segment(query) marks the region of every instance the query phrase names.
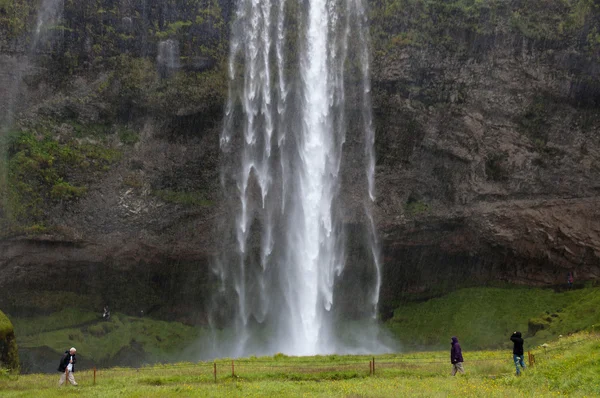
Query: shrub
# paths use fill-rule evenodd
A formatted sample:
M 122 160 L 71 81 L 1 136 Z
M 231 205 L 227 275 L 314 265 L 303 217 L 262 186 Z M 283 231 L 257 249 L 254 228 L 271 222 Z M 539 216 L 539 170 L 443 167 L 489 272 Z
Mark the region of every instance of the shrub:
M 86 192 L 86 188 L 82 187 L 76 187 L 72 185 L 67 182 L 61 181 L 54 185 L 50 193 L 51 197 L 56 200 L 70 200 L 78 198 Z
M 6 368 L 12 371 L 19 371 L 19 359 L 15 335 L 13 326 L 11 322 L 1 310 L 0 313 L 0 368 Z

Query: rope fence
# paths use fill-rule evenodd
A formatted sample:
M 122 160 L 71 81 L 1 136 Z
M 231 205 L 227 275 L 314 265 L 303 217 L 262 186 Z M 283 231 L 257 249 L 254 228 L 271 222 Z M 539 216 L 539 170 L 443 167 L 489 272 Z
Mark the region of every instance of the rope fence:
M 450 365 L 450 360 L 437 355 L 430 358 L 402 356 L 397 357 L 389 356 L 379 357 L 362 357 L 354 359 L 338 361 L 332 358 L 331 363 L 315 363 L 315 359 L 309 360 L 297 359 L 288 357 L 269 359 L 231 359 L 206 362 L 156 365 L 137 368 L 135 372 L 155 372 L 162 367 L 170 371 L 185 371 L 198 370 L 197 375 L 208 381 L 212 379 L 216 382 L 227 378 L 248 377 L 255 376 L 260 373 L 267 377 L 280 375 L 304 373 L 319 374 L 356 371 L 372 376 L 383 370 L 390 370 L 413 369 L 442 366 L 446 367 Z M 527 351 L 528 364 L 531 368 L 536 365 L 536 354 L 543 354 L 542 358 L 555 351 L 562 350 L 590 339 L 585 338 L 572 342 L 562 344 L 557 347 L 536 347 L 535 352 Z M 482 358 L 467 359 L 466 363 L 485 364 L 512 363 L 512 354 L 503 354 Z M 101 379 L 101 374 L 110 374 L 122 372 L 123 368 L 110 368 L 99 371 L 93 367 L 93 381 L 96 385 L 96 378 Z M 277 364 L 278 360 L 286 363 Z M 327 357 L 323 357 L 322 361 L 326 361 Z
M 410 368 L 411 369 L 436 365 L 445 367 L 449 366 L 449 360 L 437 360 L 417 358 L 402 358 L 395 360 L 383 360 L 379 361 L 374 356 L 371 360 L 364 359 L 351 362 L 316 363 L 309 361 L 300 361 L 291 363 L 277 364 L 267 361 L 238 360 L 190 363 L 170 365 L 164 365 L 165 369 L 172 371 L 197 369 L 199 374 L 206 376 L 212 374 L 215 381 L 221 379 L 225 376 L 234 377 L 252 376 L 258 373 L 272 372 L 273 374 L 284 373 L 311 373 L 315 374 L 356 371 L 375 375 L 377 371 Z M 501 358 L 469 359 L 468 363 L 498 363 L 511 361 L 507 355 Z M 94 385 L 102 373 L 108 375 L 124 371 L 119 368 L 113 368 L 98 370 L 94 367 L 93 371 Z M 142 367 L 135 369 L 136 373 L 155 372 L 161 365 Z

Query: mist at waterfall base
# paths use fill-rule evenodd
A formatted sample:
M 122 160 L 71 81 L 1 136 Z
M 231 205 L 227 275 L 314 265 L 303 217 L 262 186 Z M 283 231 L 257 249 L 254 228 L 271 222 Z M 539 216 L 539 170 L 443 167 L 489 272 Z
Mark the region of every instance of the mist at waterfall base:
M 222 181 L 231 217 L 223 221 L 223 247 L 214 267 L 218 288 L 210 309 L 214 355 L 234 357 L 283 353 L 290 355 L 309 355 L 339 353 L 373 353 L 390 351 L 389 339 L 385 338 L 376 321 L 381 275 L 377 237 L 370 209 L 374 201 L 374 133 L 372 125 L 369 73 L 369 49 L 366 13 L 360 0 L 334 2 L 321 0 L 300 4 L 278 0 L 241 0 L 232 27 L 229 67 L 230 88 L 221 143 L 223 158 Z M 362 185 L 360 228 L 350 233 L 344 220 L 347 216 L 342 181 L 346 163 L 360 164 L 352 179 Z M 355 143 L 354 150 L 348 149 L 347 141 Z M 362 239 L 348 239 L 357 235 Z

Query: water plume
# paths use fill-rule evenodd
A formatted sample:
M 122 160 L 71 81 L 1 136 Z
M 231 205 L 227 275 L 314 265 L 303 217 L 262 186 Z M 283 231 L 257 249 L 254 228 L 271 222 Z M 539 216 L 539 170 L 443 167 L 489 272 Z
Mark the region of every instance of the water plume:
M 287 0 L 240 0 L 232 27 L 229 67 L 229 95 L 221 141 L 224 162 L 221 177 L 232 218 L 225 221 L 224 248 L 214 268 L 220 284 L 215 296 L 210 320 L 215 329 L 229 326 L 230 335 L 222 338 L 214 354 L 234 356 L 282 353 L 293 355 L 381 351 L 385 348 L 377 342 L 376 316 L 381 273 L 377 237 L 371 210 L 375 198 L 374 177 L 374 135 L 370 95 L 368 26 L 362 0 L 312 0 L 301 4 Z M 369 275 L 366 297 L 356 302 L 367 302 L 368 326 L 354 332 L 350 343 L 344 341 L 336 308 L 336 292 L 344 289 L 341 283 L 347 260 L 343 202 L 340 197 L 346 137 L 350 133 L 364 135 L 364 193 L 364 215 L 368 256 L 363 266 Z M 357 112 L 360 124 L 349 127 L 348 111 Z

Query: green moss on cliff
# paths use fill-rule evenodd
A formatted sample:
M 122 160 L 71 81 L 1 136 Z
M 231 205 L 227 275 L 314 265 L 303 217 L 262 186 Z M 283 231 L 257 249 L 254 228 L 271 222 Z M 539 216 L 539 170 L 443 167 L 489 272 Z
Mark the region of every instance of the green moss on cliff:
M 115 59 L 126 53 L 135 58 L 154 60 L 157 54 L 159 42 L 166 39 L 177 40 L 181 60 L 197 57 L 207 57 L 218 63 L 227 55 L 226 31 L 227 25 L 223 18 L 223 11 L 218 0 L 188 0 L 173 2 L 166 0 L 159 0 L 151 2 L 132 2 L 124 6 L 111 0 L 99 0 L 94 2 L 68 1 L 64 3 L 63 23 L 60 27 L 62 39 L 55 47 L 55 52 L 45 59 L 47 66 L 58 73 L 56 79 L 67 83 L 69 76 L 88 69 L 104 69 Z
M 204 112 L 220 112 L 226 97 L 227 87 L 227 79 L 225 73 L 225 68 L 221 65 L 217 68 L 199 72 L 178 72 L 168 79 L 161 79 L 153 62 L 145 58 L 137 58 L 126 55 L 122 55 L 112 60 L 111 67 L 114 71 L 112 84 L 118 87 L 118 98 L 106 98 L 112 103 L 118 103 L 120 106 L 116 113 L 123 113 L 137 110 L 167 117 Z
M 421 201 L 417 200 L 410 200 L 406 203 L 405 208 L 405 214 L 411 217 L 412 217 L 425 213 L 429 211 L 429 205 Z
M 23 35 L 29 27 L 28 25 L 32 18 L 35 11 L 35 4 L 27 0 L 0 0 L 0 44 L 2 44 L 2 38 L 7 39 L 12 39 Z
M 4 313 L 0 310 L 0 368 L 7 368 L 14 371 L 18 371 L 19 367 L 19 360 L 16 340 L 12 323 Z
M 597 57 L 594 52 L 599 46 L 597 22 L 600 16 L 600 7 L 592 0 L 511 0 L 507 1 L 493 0 L 376 0 L 371 5 L 371 17 L 374 46 L 377 53 L 381 55 L 394 48 L 405 46 L 432 47 L 453 51 L 466 52 L 485 50 L 487 38 L 491 39 L 499 35 L 510 35 L 521 36 L 535 41 L 543 47 L 565 47 L 573 45 Z
M 503 16 L 507 15 L 507 6 L 506 2 L 491 0 L 377 0 L 371 6 L 371 23 L 374 40 L 374 45 L 377 52 L 384 53 L 394 47 L 403 46 L 438 46 L 453 50 L 464 49 L 465 42 L 474 35 L 490 35 L 496 33 L 498 27 L 501 23 Z
M 4 208 L 4 220 L 9 232 L 37 225 L 40 229 L 47 218 L 47 213 L 53 205 L 79 199 L 86 191 L 85 184 L 93 179 L 96 173 L 103 172 L 120 156 L 120 152 L 106 147 L 99 143 L 69 139 L 60 142 L 49 132 L 37 132 L 24 130 L 10 133 L 3 145 L 9 161 L 3 164 L 3 169 L 8 175 L 6 186 L 2 193 Z
M 192 114 L 200 112 L 207 113 L 207 117 L 213 117 L 212 113 L 217 112 L 220 114 L 226 97 L 227 89 L 227 80 L 225 74 L 225 68 L 221 68 L 200 73 L 177 73 L 173 78 L 157 87 L 150 97 L 149 107 L 157 112 L 183 115 L 188 114 Z

